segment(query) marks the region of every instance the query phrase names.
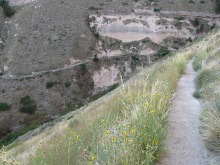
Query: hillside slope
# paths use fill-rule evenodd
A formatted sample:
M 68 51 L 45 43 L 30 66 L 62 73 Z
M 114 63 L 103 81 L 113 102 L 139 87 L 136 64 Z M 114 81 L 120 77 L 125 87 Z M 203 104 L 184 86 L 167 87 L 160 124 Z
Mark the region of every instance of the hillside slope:
M 177 82 L 182 74 L 189 59 L 194 55 L 208 52 L 207 49 L 211 46 L 216 50 L 219 46 L 219 40 L 220 30 L 215 30 L 204 38 L 180 51 L 174 55 L 143 70 L 131 79 L 109 94 L 90 104 L 74 112 L 68 114 L 57 121 L 46 125 L 21 137 L 18 141 L 13 144 L 7 152 L 1 155 L 2 160 L 6 158 L 9 163 L 12 159 L 8 156 L 11 156 L 18 160 L 22 164 L 60 164 L 61 162 L 65 164 L 86 164 L 90 163 L 113 164 L 152 164 L 159 155 L 158 151 L 162 146 L 165 134 L 164 128 L 167 114 Z
M 63 1 L 51 0 L 37 0 L 20 7 L 19 4 L 29 2 L 22 0 L 17 1 L 11 0 L 10 2 L 16 10 L 16 14 L 11 18 L 7 18 L 0 14 L 0 42 L 0 103 L 7 104 L 11 109 L 7 111 L 0 111 L 0 138 L 4 137 L 11 132 L 17 131 L 33 124 L 41 124 L 52 120 L 62 113 L 73 110 L 81 106 L 98 97 L 119 83 L 121 78 L 126 79 L 135 72 L 138 68 L 148 65 L 157 60 L 171 51 L 177 50 L 198 36 L 206 33 L 220 23 L 219 16 L 213 13 L 213 1 L 207 1 L 203 4 L 198 0 L 194 0 L 195 3 L 186 3 L 182 0 L 176 1 L 170 0 L 154 2 L 148 1 L 120 0 L 116 2 L 112 0 L 103 1 L 91 0 L 67 0 Z M 29 98 L 29 103 L 33 104 L 31 110 L 25 108 L 30 105 L 23 105 L 21 100 L 25 98 Z M 122 39 L 132 37 L 128 43 Z M 104 33 L 106 27 L 112 30 Z M 105 27 L 99 29 L 98 25 Z M 204 9 L 201 14 L 200 8 Z M 181 5 L 181 11 L 178 9 Z

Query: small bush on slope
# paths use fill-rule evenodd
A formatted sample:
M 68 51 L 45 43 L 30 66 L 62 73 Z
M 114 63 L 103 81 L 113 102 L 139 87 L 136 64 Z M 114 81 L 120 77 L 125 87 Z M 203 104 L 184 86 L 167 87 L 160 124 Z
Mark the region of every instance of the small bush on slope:
M 220 0 L 215 0 L 216 2 L 215 11 L 216 13 L 220 13 Z
M 5 16 L 10 17 L 12 17 L 13 16 L 15 12 L 14 9 L 13 10 L 9 4 L 9 1 L 7 0 L 0 0 L 0 5 L 3 9 Z
M 8 103 L 0 102 L 0 111 L 6 111 L 10 110 L 11 107 L 10 106 Z

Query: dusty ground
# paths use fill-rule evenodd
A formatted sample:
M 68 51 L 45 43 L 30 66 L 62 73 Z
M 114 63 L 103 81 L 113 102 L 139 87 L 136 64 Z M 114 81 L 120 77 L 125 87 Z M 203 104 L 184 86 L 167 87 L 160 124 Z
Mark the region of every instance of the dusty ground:
M 169 114 L 168 123 L 169 126 L 166 144 L 165 147 L 165 152 L 166 154 L 158 164 L 165 165 L 208 165 L 208 156 L 207 158 L 208 153 L 203 144 L 201 135 L 199 133 L 199 125 L 200 127 L 199 119 L 199 115 L 201 111 L 201 107 L 199 103 L 192 95 L 195 90 L 194 84 L 194 80 L 196 73 L 192 67 L 192 59 L 188 65 L 185 73 L 180 80 L 177 86 L 176 96 L 173 102 L 174 107 L 170 110 Z

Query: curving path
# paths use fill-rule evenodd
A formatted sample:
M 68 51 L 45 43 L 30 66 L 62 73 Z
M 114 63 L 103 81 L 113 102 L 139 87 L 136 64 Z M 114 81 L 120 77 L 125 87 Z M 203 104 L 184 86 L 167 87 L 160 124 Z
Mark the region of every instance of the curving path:
M 192 95 L 195 89 L 194 84 L 194 79 L 196 75 L 192 67 L 192 59 L 187 65 L 186 71 L 180 80 L 177 85 L 177 90 L 176 95 L 173 101 L 174 107 L 170 109 L 168 120 L 168 126 L 169 124 L 167 139 L 164 153 L 163 158 L 156 165 L 207 165 L 208 161 L 207 157 L 208 153 L 203 144 L 202 139 L 199 133 L 199 114 L 201 110 L 201 107 L 199 103 Z
M 70 69 L 77 66 L 84 64 L 85 64 L 92 61 L 93 60 L 84 60 L 86 61 L 76 63 L 66 66 L 62 68 L 59 68 L 51 70 L 47 70 L 36 72 L 32 72 L 32 74 L 28 75 L 20 76 L 16 76 L 12 75 L 14 76 L 9 75 L 8 77 L 8 75 L 4 76 L 0 76 L 0 78 L 5 79 L 11 80 L 15 80 L 25 78 L 30 78 L 36 76 L 45 74 L 50 73 L 54 73 L 56 72 L 65 70 Z

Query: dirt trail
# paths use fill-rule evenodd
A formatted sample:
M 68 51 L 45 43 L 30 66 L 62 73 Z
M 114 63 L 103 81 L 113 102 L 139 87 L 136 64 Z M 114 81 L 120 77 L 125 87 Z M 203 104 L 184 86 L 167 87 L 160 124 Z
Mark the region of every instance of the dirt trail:
M 0 78 L 5 79 L 12 80 L 12 79 L 14 80 L 19 79 L 28 78 L 36 76 L 45 74 L 53 72 L 54 73 L 56 72 L 65 70 L 70 69 L 77 66 L 84 64 L 85 64 L 92 61 L 93 60 L 85 60 L 85 61 L 72 64 L 69 65 L 62 68 L 55 69 L 51 70 L 46 70 L 37 72 L 33 72 L 33 73 L 29 75 L 19 76 L 12 75 L 0 76 Z
M 194 84 L 194 79 L 196 75 L 192 67 L 192 59 L 187 65 L 186 71 L 178 83 L 176 96 L 173 102 L 174 107 L 170 109 L 168 120 L 169 127 L 168 132 L 167 139 L 165 147 L 164 156 L 157 165 L 204 165 L 208 164 L 207 157 L 208 153 L 203 144 L 202 139 L 199 133 L 199 114 L 201 110 L 201 107 L 199 103 L 192 95 L 195 89 Z

